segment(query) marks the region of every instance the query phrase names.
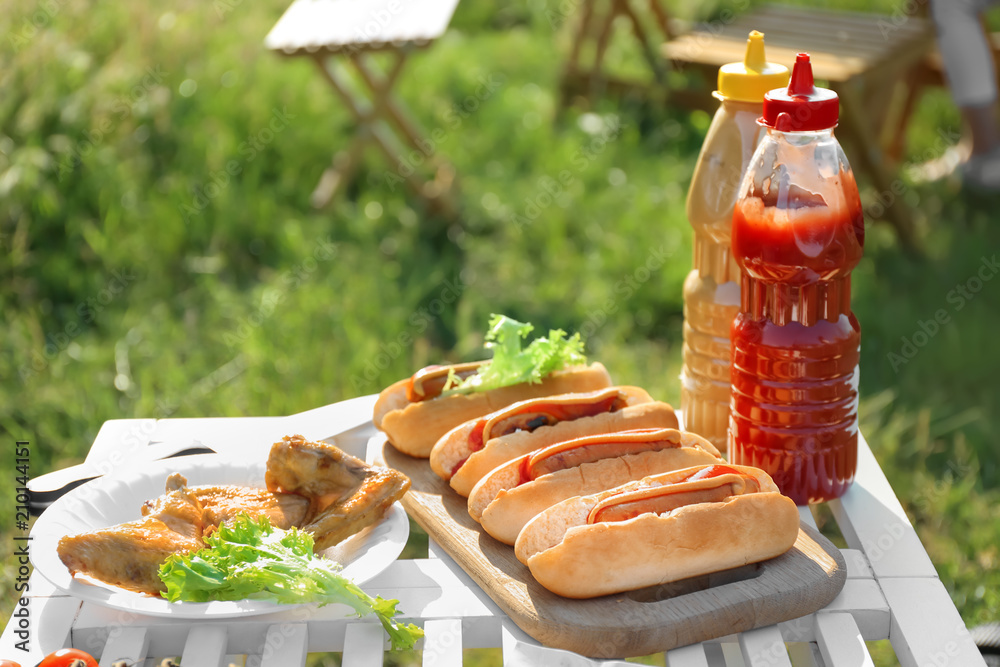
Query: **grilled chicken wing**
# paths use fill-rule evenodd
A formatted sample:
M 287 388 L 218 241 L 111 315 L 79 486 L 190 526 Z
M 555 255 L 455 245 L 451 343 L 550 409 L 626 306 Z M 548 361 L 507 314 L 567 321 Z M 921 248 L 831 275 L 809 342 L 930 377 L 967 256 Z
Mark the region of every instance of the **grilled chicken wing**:
M 233 518 L 242 513 L 246 513 L 254 517 L 265 515 L 269 518 L 271 525 L 284 530 L 299 525 L 305 519 L 311 501 L 301 496 L 282 493 L 274 493 L 265 489 L 227 485 L 228 486 L 196 487 L 190 490 L 204 509 L 205 533 L 211 532 L 221 523 Z
M 357 490 L 365 480 L 370 468 L 365 462 L 347 454 L 335 446 L 320 442 L 309 442 L 302 435 L 287 436 L 273 445 L 268 458 L 265 478 L 268 491 L 297 494 L 318 502 L 333 501 L 346 496 Z
M 378 522 L 390 506 L 405 494 L 411 482 L 404 474 L 387 468 L 372 467 L 332 445 L 307 441 L 301 436 L 290 436 L 274 444 L 268 458 L 266 476 L 267 490 L 233 485 L 186 488 L 187 480 L 177 472 L 167 477 L 166 494 L 143 504 L 142 519 L 61 539 L 57 547 L 59 557 L 72 574 L 80 573 L 129 590 L 156 596 L 165 589 L 158 576 L 158 568 L 171 554 L 192 552 L 204 547 L 203 537 L 216 529 L 220 523 L 245 512 L 254 517 L 266 514 L 274 526 L 284 529 L 296 526 L 313 534 L 317 553 L 332 546 L 368 526 Z
M 405 494 L 411 482 L 404 474 L 387 468 L 373 467 L 328 443 L 307 441 L 302 435 L 288 436 L 273 445 L 268 458 L 266 480 L 269 490 L 293 493 L 308 497 L 311 501 L 309 512 L 301 528 L 313 534 L 316 552 L 321 551 L 336 544 L 364 528 L 379 521 L 390 506 Z
M 142 509 L 143 519 L 60 539 L 56 552 L 72 574 L 82 573 L 107 583 L 150 595 L 157 595 L 165 589 L 158 575 L 159 566 L 173 553 L 187 553 L 202 548 L 203 510 L 197 498 L 185 487 L 186 480 L 176 472 L 167 479 L 167 494 L 145 504 Z
M 410 487 L 410 479 L 394 469 L 372 467 L 360 488 L 353 494 L 328 506 L 300 527 L 314 536 L 314 550 L 318 552 L 333 546 L 362 529 L 378 522 L 393 503 L 402 498 Z

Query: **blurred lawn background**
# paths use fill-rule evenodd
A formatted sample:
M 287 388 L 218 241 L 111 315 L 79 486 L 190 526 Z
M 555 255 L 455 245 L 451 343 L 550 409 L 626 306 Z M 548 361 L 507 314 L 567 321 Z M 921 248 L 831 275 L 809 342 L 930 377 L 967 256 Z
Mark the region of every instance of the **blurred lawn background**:
M 609 99 L 556 117 L 559 67 L 568 51 L 567 25 L 552 26 L 557 1 L 462 2 L 445 38 L 410 61 L 398 91 L 426 130 L 443 130 L 434 148 L 458 168 L 460 222 L 437 219 L 387 177 L 389 167 L 373 152 L 352 187 L 325 212 L 311 209 L 308 197 L 334 152 L 351 138 L 351 119 L 309 61 L 281 59 L 263 49 L 262 39 L 288 5 L 287 0 L 107 4 L 64 1 L 4 5 L 0 71 L 0 302 L 4 325 L 0 340 L 0 423 L 8 467 L 0 513 L 0 544 L 13 545 L 14 439 L 31 441 L 33 475 L 81 461 L 105 419 L 289 414 L 374 391 L 428 363 L 480 357 L 482 331 L 490 312 L 504 312 L 546 328 L 591 331 L 588 350 L 622 383 L 644 385 L 654 396 L 679 404 L 683 280 L 690 267 L 690 231 L 683 200 L 710 115 L 662 105 Z M 885 225 L 870 225 L 865 257 L 854 274 L 854 306 L 862 325 L 862 428 L 968 625 L 1000 619 L 1000 470 L 997 465 L 1000 281 L 988 282 L 969 299 L 954 296 L 1000 246 L 994 199 L 962 191 L 956 181 L 907 185 L 905 197 L 923 215 L 924 258 L 907 255 Z M 932 90 L 923 98 L 909 136 L 908 163 L 942 154 L 942 135 L 959 131 L 959 117 L 946 91 Z M 904 363 L 890 361 L 940 308 L 951 318 Z M 709 20 L 729 8 L 725 2 L 683 3 L 668 3 L 680 20 Z M 608 59 L 621 71 L 642 70 L 628 40 L 616 40 Z M 3 558 L 1 619 L 13 610 L 16 562 Z M 903 3 L 823 0 L 807 4 L 892 13 Z M 655 253 L 668 259 L 647 281 L 622 288 Z M 438 317 L 423 313 L 450 292 L 462 295 Z M 543 210 L 526 226 L 511 223 L 534 206 Z M 541 195 L 568 170 L 551 204 Z M 233 159 L 242 171 L 224 183 L 221 175 Z M 893 664 L 878 648 L 879 664 Z

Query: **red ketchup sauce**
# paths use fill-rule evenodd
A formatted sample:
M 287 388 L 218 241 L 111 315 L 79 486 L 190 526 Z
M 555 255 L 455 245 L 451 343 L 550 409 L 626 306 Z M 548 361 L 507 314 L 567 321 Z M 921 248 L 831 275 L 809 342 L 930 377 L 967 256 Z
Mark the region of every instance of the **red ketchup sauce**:
M 860 325 L 850 309 L 850 271 L 860 258 L 863 236 L 857 232 L 863 221 L 859 200 L 843 212 L 821 207 L 780 210 L 763 206 L 760 199 L 747 199 L 737 205 L 734 220 L 734 249 L 743 267 L 741 310 L 732 324 L 730 451 L 734 463 L 762 468 L 769 473 L 783 493 L 799 504 L 828 500 L 842 495 L 853 479 L 856 466 Z M 845 187 L 856 189 L 851 177 Z M 813 248 L 822 243 L 822 250 L 816 254 Z
M 728 474 L 732 474 L 741 475 L 741 472 L 729 466 L 721 465 L 710 465 L 694 473 L 681 481 L 685 482 L 696 481 L 702 479 L 707 479 L 717 477 Z
M 529 401 L 522 406 L 501 410 L 505 418 L 515 417 L 522 414 L 545 417 L 545 420 L 537 420 L 537 426 L 531 420 L 503 432 L 490 432 L 486 438 L 485 429 L 490 420 L 497 416 L 497 412 L 479 419 L 473 427 L 468 436 L 469 451 L 473 453 L 482 450 L 487 439 L 509 434 L 518 430 L 533 431 L 542 425 L 552 425 L 559 422 L 577 419 L 615 411 L 625 406 L 625 402 L 619 393 L 611 395 L 588 402 L 580 401 L 564 404 Z M 468 457 L 457 462 L 452 471 L 452 476 L 464 465 Z
M 634 429 L 603 435 L 586 436 L 569 441 L 554 444 L 522 457 L 519 466 L 519 478 L 518 485 L 530 482 L 544 475 L 604 459 L 620 457 L 643 452 L 677 448 L 682 446 L 679 438 L 674 439 L 664 432 L 672 429 L 645 428 Z
M 733 474 L 746 477 L 743 473 L 731 467 L 723 465 L 709 465 L 687 477 L 663 486 L 642 487 L 607 497 L 592 508 L 587 518 L 587 524 L 606 522 L 625 521 L 647 513 L 665 513 L 691 502 L 720 502 L 729 497 L 730 489 L 725 487 L 701 489 L 693 491 L 681 484 Z M 683 500 L 674 501 L 673 496 L 687 495 Z
M 818 88 L 798 97 L 816 105 L 813 113 L 801 117 L 826 120 L 822 127 L 796 124 L 794 100 L 778 100 L 778 109 L 772 110 L 767 138 L 760 144 L 741 188 L 744 193 L 733 212 L 733 254 L 741 269 L 741 308 L 732 325 L 729 451 L 732 463 L 763 468 L 782 491 L 799 505 L 841 497 L 852 481 L 856 470 L 860 326 L 850 307 L 851 272 L 862 256 L 865 223 L 855 180 L 831 128 L 836 120 L 836 95 Z M 763 124 L 768 125 L 767 97 Z M 794 71 L 788 99 L 797 78 Z M 791 110 L 776 117 L 773 111 Z M 806 83 L 812 87 L 811 69 Z

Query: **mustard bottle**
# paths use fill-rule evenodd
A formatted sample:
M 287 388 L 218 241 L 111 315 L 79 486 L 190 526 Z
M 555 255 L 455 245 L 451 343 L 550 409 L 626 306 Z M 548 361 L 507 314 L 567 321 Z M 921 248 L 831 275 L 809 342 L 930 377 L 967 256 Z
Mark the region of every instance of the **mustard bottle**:
M 757 121 L 762 115 L 764 96 L 769 90 L 786 86 L 789 79 L 788 68 L 766 61 L 763 33 L 754 31 L 749 34 L 744 62 L 724 64 L 718 73 L 718 89 L 713 95 L 722 102 L 710 126 L 695 168 L 687 200 L 686 213 L 694 232 L 693 268 L 684 284 L 684 307 L 682 391 L 682 411 L 686 429 L 707 438 L 721 451 L 726 450 L 730 405 L 730 326 L 740 307 L 740 271 L 732 256 L 730 244 L 733 213 L 740 183 L 763 132 Z

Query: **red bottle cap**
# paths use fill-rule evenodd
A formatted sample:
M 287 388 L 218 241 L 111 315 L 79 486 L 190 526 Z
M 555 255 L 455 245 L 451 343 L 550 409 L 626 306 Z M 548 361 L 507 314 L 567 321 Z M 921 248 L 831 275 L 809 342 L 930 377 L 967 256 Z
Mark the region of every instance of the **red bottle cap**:
M 780 88 L 769 91 L 764 97 L 762 122 L 765 126 L 783 131 L 814 131 L 836 127 L 839 117 L 839 97 L 833 90 L 815 87 L 809 53 L 798 53 L 787 89 Z

